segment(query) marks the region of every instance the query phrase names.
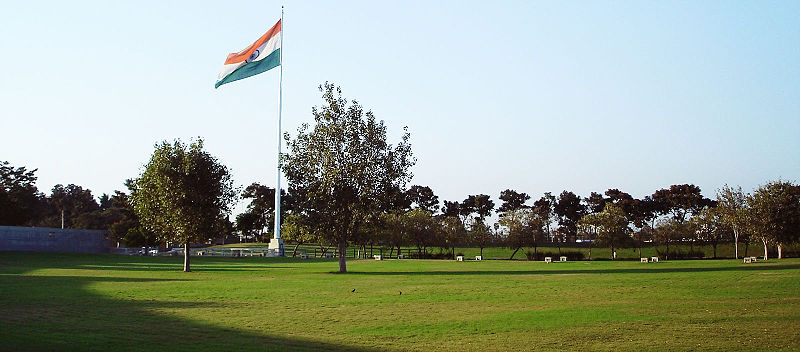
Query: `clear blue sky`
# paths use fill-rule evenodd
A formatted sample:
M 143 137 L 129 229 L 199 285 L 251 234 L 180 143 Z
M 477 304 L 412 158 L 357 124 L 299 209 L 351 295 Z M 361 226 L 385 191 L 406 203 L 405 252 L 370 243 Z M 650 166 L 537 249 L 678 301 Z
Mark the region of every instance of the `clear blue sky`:
M 539 197 L 545 191 L 571 190 L 581 195 L 617 187 L 639 198 L 674 183 L 695 183 L 709 196 L 725 183 L 749 189 L 778 178 L 798 182 L 800 174 L 800 1 L 652 1 L 386 2 L 380 1 L 286 2 L 284 29 L 284 130 L 294 132 L 300 123 L 312 121 L 311 107 L 322 102 L 316 87 L 324 81 L 333 81 L 387 123 L 395 142 L 408 125 L 417 162 L 413 183 L 431 186 L 441 199 L 462 200 L 469 194 L 486 193 L 496 200 L 500 191 L 509 187 Z M 159 140 L 202 136 L 208 150 L 230 168 L 238 185 L 259 182 L 274 186 L 278 70 L 213 89 L 215 78 L 227 54 L 245 48 L 279 19 L 281 2 L 153 1 L 17 1 L 4 5 L 0 17 L 0 65 L 5 69 L 0 84 L 0 160 L 39 169 L 39 188 L 47 193 L 55 183 L 83 185 L 98 195 L 124 189 L 123 180 L 137 176 Z

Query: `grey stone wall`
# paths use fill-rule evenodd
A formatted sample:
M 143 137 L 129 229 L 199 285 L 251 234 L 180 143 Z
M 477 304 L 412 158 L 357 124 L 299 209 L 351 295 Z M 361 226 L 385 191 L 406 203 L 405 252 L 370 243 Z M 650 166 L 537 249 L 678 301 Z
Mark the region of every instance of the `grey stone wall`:
M 106 239 L 106 231 L 98 230 L 86 230 L 28 227 L 0 226 L 0 251 L 23 251 L 46 252 L 71 252 L 92 253 L 108 252 L 110 247 Z

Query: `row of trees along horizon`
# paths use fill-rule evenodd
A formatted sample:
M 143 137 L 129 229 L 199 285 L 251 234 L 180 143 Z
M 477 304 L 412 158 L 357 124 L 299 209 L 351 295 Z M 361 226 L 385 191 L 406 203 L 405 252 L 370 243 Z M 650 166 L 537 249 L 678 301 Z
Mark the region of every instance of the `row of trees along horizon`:
M 784 246 L 800 241 L 800 185 L 781 180 L 768 182 L 749 194 L 738 187 L 723 186 L 712 200 L 702 195 L 700 187 L 690 184 L 671 185 L 639 200 L 616 188 L 582 197 L 566 190 L 557 195 L 548 192 L 536 199 L 523 192 L 510 189 L 500 192 L 498 207 L 488 194 L 474 194 L 461 201 L 440 201 L 429 186 L 408 185 L 414 160 L 407 131 L 395 146 L 386 141 L 386 126 L 357 102 L 343 99 L 340 88 L 329 83 L 319 86 L 325 104 L 312 109 L 315 125 L 302 124 L 296 137 L 283 135 L 290 151 L 281 155 L 281 165 L 290 187 L 282 192 L 282 238 L 295 245 L 318 244 L 322 248 L 332 246 L 344 254 L 348 246 L 380 246 L 398 253 L 409 246 L 417 250 L 406 254 L 418 257 L 431 257 L 428 248 L 446 249 L 449 257 L 455 256 L 457 247 L 471 246 L 483 248 L 502 245 L 513 250 L 510 260 L 523 248 L 534 248 L 528 259 L 539 259 L 538 246 L 568 247 L 579 242 L 590 247 L 639 248 L 646 244 L 664 245 L 664 259 L 680 254 L 669 249 L 676 244 L 710 244 L 715 252 L 718 244 L 733 242 L 738 259 L 738 243 L 761 243 L 766 258 L 772 245 L 781 259 Z M 269 241 L 274 223 L 274 189 L 255 182 L 243 189 L 234 186 L 227 168 L 204 150 L 202 138 L 187 144 L 180 141 L 158 143 L 142 175 L 124 182 L 128 192 L 118 191 L 95 199 L 90 190 L 74 184 L 54 186 L 49 197 L 36 189 L 36 171 L 0 162 L 0 225 L 58 227 L 108 230 L 112 241 L 131 246 L 153 246 L 168 242 L 185 245 L 185 271 L 189 271 L 189 244 L 234 241 Z M 250 201 L 245 211 L 229 221 L 232 205 L 238 197 Z M 339 255 L 340 272 L 346 272 L 345 255 Z M 495 211 L 500 220 L 491 225 L 486 221 Z

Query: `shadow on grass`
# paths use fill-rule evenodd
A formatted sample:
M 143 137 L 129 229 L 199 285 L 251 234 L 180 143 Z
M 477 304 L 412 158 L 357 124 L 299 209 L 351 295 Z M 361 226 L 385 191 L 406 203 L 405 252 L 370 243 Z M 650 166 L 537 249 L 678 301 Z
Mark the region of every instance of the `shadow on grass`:
M 639 269 L 633 268 L 593 269 L 566 269 L 544 270 L 485 270 L 443 271 L 439 270 L 427 271 L 348 271 L 348 274 L 361 275 L 441 275 L 445 276 L 450 275 L 552 275 L 575 274 L 634 274 L 689 273 L 740 271 L 746 272 L 751 271 L 767 271 L 800 269 L 800 264 L 792 264 L 788 265 L 761 265 L 716 267 L 663 268 L 643 268 Z
M 75 269 L 92 270 L 136 271 L 157 272 L 181 272 L 183 267 L 182 263 L 177 264 L 159 265 L 145 264 L 141 265 L 129 264 L 124 263 L 119 265 L 95 265 L 89 264 L 71 267 Z M 192 271 L 201 272 L 253 272 L 275 270 L 287 270 L 296 269 L 296 267 L 284 266 L 268 266 L 264 265 L 256 266 L 210 266 L 196 263 L 191 266 Z
M 108 254 L 46 253 L 22 252 L 0 252 L 0 269 L 4 264 L 12 266 L 16 263 L 24 263 L 26 270 L 39 269 L 68 269 L 136 271 L 181 272 L 183 267 L 183 256 L 161 256 L 155 257 Z M 192 257 L 192 270 L 204 272 L 262 271 L 275 269 L 280 270 L 296 269 L 296 266 L 279 265 L 289 263 L 314 262 L 312 261 L 289 258 L 269 258 L 255 257 L 237 258 L 204 256 L 202 257 Z
M 29 275 L 31 269 L 24 270 L 25 263 L 12 263 L 7 257 L 0 259 L 0 350 L 19 351 L 224 351 L 371 351 L 360 347 L 335 344 L 310 339 L 274 335 L 267 332 L 247 331 L 184 318 L 163 312 L 177 309 L 224 308 L 227 302 L 197 302 L 115 298 L 99 294 L 93 286 L 100 283 L 120 284 L 117 292 L 122 298 L 133 283 L 136 290 L 146 290 L 149 283 L 173 283 L 179 286 L 193 280 L 153 278 Z M 87 262 L 73 257 L 71 262 L 63 266 L 78 268 Z M 266 309 L 260 319 L 269 322 L 269 313 Z M 281 328 L 274 326 L 276 332 Z

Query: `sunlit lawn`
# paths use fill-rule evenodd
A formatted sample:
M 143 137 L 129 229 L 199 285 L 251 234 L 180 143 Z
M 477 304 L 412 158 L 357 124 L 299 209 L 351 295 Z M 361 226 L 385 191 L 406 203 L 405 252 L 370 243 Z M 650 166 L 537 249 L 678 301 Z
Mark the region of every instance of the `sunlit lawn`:
M 103 255 L 0 253 L 0 350 L 135 350 L 139 351 L 302 350 L 609 350 L 683 351 L 688 350 L 797 350 L 800 342 L 800 259 L 771 260 L 748 265 L 732 260 L 679 261 L 655 263 L 623 262 L 577 262 L 557 263 L 493 261 L 471 262 L 403 260 L 364 260 L 348 262 L 349 274 L 335 274 L 338 265 L 332 260 L 193 257 L 194 272 L 182 273 L 180 257 L 136 257 Z

